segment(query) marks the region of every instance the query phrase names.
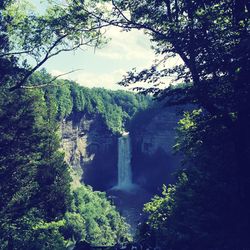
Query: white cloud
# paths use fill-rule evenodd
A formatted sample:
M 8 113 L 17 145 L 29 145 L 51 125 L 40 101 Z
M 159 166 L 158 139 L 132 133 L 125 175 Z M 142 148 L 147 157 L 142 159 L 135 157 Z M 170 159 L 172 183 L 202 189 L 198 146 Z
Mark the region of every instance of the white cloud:
M 127 88 L 118 85 L 117 82 L 119 82 L 126 73 L 127 70 L 121 68 L 110 72 L 111 73 L 98 73 L 94 71 L 77 71 L 71 74 L 67 74 L 65 70 L 65 72 L 60 70 L 54 69 L 49 72 L 54 76 L 62 75 L 62 76 L 58 78 L 64 79 L 68 79 L 76 81 L 78 83 L 83 86 L 91 88 L 94 87 L 105 88 L 114 90 L 119 89 L 123 89 L 130 90 L 134 87 L 153 87 L 153 84 L 143 83 L 145 82 L 139 82 Z M 174 75 L 173 77 L 167 77 L 163 78 L 161 82 L 163 83 L 158 86 L 160 88 L 164 88 L 170 84 L 175 79 Z M 179 64 L 180 59 L 181 58 L 177 57 L 169 60 L 168 65 L 168 67 L 172 67 L 178 63 Z
M 124 70 L 120 69 L 114 71 L 110 73 L 97 74 L 94 72 L 82 72 L 80 71 L 75 73 L 71 75 L 65 75 L 59 78 L 64 79 L 68 79 L 73 80 L 80 84 L 82 86 L 88 87 L 90 88 L 94 87 L 105 88 L 114 90 L 119 89 L 125 89 L 125 88 L 116 84 L 122 77 L 126 72 Z M 59 70 L 51 70 L 50 73 L 54 76 L 56 76 L 67 73 Z
M 150 47 L 150 42 L 147 36 L 142 31 L 134 30 L 128 32 L 122 31 L 118 28 L 112 27 L 106 30 L 106 36 L 112 39 L 104 48 L 95 51 L 95 53 L 89 50 L 84 53 L 81 51 L 76 51 L 75 56 L 67 54 L 67 60 L 65 60 L 65 55 L 58 59 L 53 63 L 51 64 L 50 73 L 56 76 L 62 74 L 75 68 L 83 68 L 83 70 L 75 72 L 71 74 L 63 76 L 60 78 L 71 79 L 87 87 L 102 87 L 112 89 L 119 89 L 124 88 L 116 84 L 116 83 L 121 80 L 123 75 L 128 71 L 135 67 L 138 71 L 150 67 L 155 58 L 155 55 L 153 51 Z M 169 60 L 163 65 L 160 67 L 171 67 L 181 62 L 180 57 L 176 57 Z M 166 78 L 162 80 L 167 86 L 172 79 L 170 78 Z M 144 86 L 149 86 L 146 84 L 141 84 Z
M 150 43 L 148 38 L 144 35 L 142 31 L 137 30 L 133 30 L 128 32 L 122 31 L 120 28 L 112 27 L 106 30 L 106 36 L 112 40 L 102 49 L 97 51 L 96 54 L 99 56 L 114 60 L 128 60 L 126 61 L 142 60 L 142 63 L 147 65 L 154 60 L 155 56 L 154 53 L 150 47 Z
M 122 87 L 117 84 L 116 83 L 123 77 L 121 76 L 125 74 L 125 71 L 121 69 L 120 70 L 116 70 L 110 73 L 107 73 L 97 74 L 94 72 L 89 72 L 76 74 L 73 79 L 79 83 L 80 85 L 88 87 L 102 87 L 110 89 L 121 89 Z
M 56 69 L 54 69 L 50 71 L 50 73 L 51 75 L 56 77 L 60 75 L 66 74 L 67 73 Z M 61 78 L 66 78 L 64 77 L 58 77 Z

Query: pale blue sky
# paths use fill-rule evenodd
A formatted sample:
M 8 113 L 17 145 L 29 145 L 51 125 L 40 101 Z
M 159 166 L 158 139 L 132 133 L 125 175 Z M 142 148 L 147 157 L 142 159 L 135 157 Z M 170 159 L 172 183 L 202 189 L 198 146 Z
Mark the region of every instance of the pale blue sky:
M 138 31 L 122 32 L 116 28 L 109 28 L 106 35 L 112 39 L 104 48 L 96 50 L 90 49 L 85 51 L 79 50 L 75 52 L 71 52 L 63 53 L 52 59 L 44 65 L 50 73 L 56 75 L 76 69 L 83 69 L 66 76 L 67 78 L 75 80 L 81 84 L 90 87 L 94 86 L 97 87 L 105 87 L 113 89 L 119 88 L 119 86 L 115 83 L 121 79 L 123 74 L 135 67 L 139 69 L 142 69 L 150 66 L 155 57 L 153 52 L 150 47 L 150 43 L 147 37 L 143 33 Z
M 90 48 L 84 51 L 80 50 L 73 52 L 62 53 L 55 57 L 50 59 L 44 66 L 50 73 L 56 76 L 76 69 L 83 69 L 68 75 L 64 76 L 64 78 L 75 80 L 81 85 L 89 87 L 103 87 L 111 89 L 123 88 L 115 83 L 121 80 L 125 73 L 133 68 L 137 68 L 139 70 L 149 67 L 155 58 L 154 52 L 151 50 L 149 38 L 141 31 L 135 30 L 127 32 L 121 31 L 119 28 L 111 27 L 106 30 L 106 36 L 112 40 L 103 48 L 95 51 Z M 39 7 L 40 0 L 30 0 L 40 11 L 42 10 L 41 5 Z M 41 2 L 46 2 L 45 0 Z

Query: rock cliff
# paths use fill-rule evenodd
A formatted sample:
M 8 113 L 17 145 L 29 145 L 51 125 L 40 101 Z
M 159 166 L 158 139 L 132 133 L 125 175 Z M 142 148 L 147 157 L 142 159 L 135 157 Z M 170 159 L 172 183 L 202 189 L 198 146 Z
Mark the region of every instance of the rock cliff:
M 62 140 L 62 146 L 65 152 L 65 159 L 76 171 L 84 183 L 91 185 L 97 190 L 107 190 L 117 184 L 117 157 L 118 153 L 117 144 L 119 135 L 115 135 L 108 128 L 103 119 L 100 115 L 89 115 L 82 113 L 72 113 L 74 114 L 61 122 Z M 179 118 L 178 111 L 174 108 L 164 108 L 151 115 L 145 122 L 133 129 L 131 133 L 132 143 L 132 164 L 133 178 L 134 182 L 151 191 L 154 191 L 165 183 L 169 183 L 173 181 L 172 173 L 176 170 L 179 164 L 179 158 L 173 155 L 172 147 L 175 139 L 175 128 Z
M 147 154 L 152 155 L 156 153 L 157 151 L 161 150 L 168 154 L 172 154 L 172 147 L 175 141 L 175 129 L 177 125 L 179 118 L 178 114 L 178 110 L 174 108 L 165 108 L 158 113 L 153 116 L 150 122 L 146 124 L 134 133 L 134 139 L 138 145 L 139 142 L 140 150 L 141 152 Z
M 183 107 L 169 107 L 167 108 L 161 108 L 148 119 L 133 131 L 132 135 L 133 141 L 133 153 L 132 164 L 134 176 L 134 181 L 150 191 L 154 191 L 161 188 L 162 184 L 166 184 L 174 182 L 175 178 L 173 174 L 180 166 L 180 156 L 173 153 L 173 145 L 175 144 L 176 130 L 177 124 L 183 111 Z
M 72 113 L 74 114 L 61 122 L 62 143 L 62 147 L 65 153 L 65 159 L 73 168 L 86 184 L 92 185 L 96 190 L 105 190 L 113 186 L 117 173 L 116 165 L 117 161 L 117 136 L 112 133 L 107 127 L 101 116 L 97 115 L 89 115 L 82 113 Z

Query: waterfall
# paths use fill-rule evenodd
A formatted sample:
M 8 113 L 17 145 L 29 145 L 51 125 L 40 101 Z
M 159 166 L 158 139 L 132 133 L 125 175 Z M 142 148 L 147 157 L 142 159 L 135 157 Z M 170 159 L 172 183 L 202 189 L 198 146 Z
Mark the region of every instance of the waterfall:
M 117 189 L 125 189 L 125 190 L 131 187 L 132 185 L 132 181 L 131 162 L 131 145 L 129 133 L 124 133 L 118 140 L 118 180 Z
M 112 188 L 114 190 L 120 190 L 130 192 L 132 192 L 138 189 L 138 186 L 132 182 L 132 178 L 131 159 L 131 143 L 129 133 L 123 133 L 121 137 L 119 138 L 118 139 L 118 166 L 117 164 L 118 170 L 118 180 L 117 185 Z
M 132 192 L 136 191 L 139 187 L 135 184 L 132 181 L 131 157 L 131 143 L 129 133 L 123 133 L 121 137 L 119 138 L 118 139 L 118 166 L 117 164 L 118 170 L 118 180 L 117 185 L 112 188 L 114 190 L 120 190 L 125 191 Z

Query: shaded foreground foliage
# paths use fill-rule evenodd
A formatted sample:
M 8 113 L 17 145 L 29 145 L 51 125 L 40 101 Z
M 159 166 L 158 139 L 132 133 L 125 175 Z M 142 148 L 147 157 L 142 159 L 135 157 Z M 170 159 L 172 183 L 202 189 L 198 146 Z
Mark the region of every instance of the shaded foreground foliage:
M 19 91 L 10 96 L 4 92 L 1 93 L 1 107 L 0 111 L 1 117 L 0 121 L 1 137 L 0 145 L 1 159 L 1 182 L 0 186 L 1 194 L 1 249 L 26 247 L 30 240 L 30 247 L 34 244 L 40 244 L 39 240 L 35 241 L 36 237 L 41 237 L 43 242 L 52 235 L 48 234 L 44 234 L 42 228 L 40 236 L 38 232 L 40 229 L 38 225 L 61 219 L 71 203 L 70 186 L 71 180 L 68 167 L 63 158 L 63 153 L 59 151 L 59 139 L 56 133 L 57 129 L 53 115 L 52 107 L 47 110 L 46 105 L 42 97 L 39 93 L 26 93 Z M 37 230 L 32 229 L 38 226 Z
M 115 1 L 115 11 L 118 19 L 128 28 L 135 27 L 146 30 L 152 39 L 156 54 L 163 56 L 165 64 L 170 56 L 177 55 L 182 59 L 183 63 L 172 68 L 157 68 L 157 64 L 137 74 L 133 71 L 124 79 L 123 84 L 132 83 L 141 80 L 156 82 L 163 76 L 174 74 L 185 83 L 180 87 L 171 86 L 163 91 L 153 90 L 170 105 L 187 104 L 191 103 L 196 105 L 196 109 L 191 112 L 187 112 L 179 124 L 179 135 L 176 142 L 175 148 L 184 154 L 183 164 L 186 169 L 179 174 L 179 179 L 175 185 L 164 188 L 162 195 L 156 197 L 145 206 L 145 211 L 149 213 L 148 229 L 164 249 L 248 249 L 250 245 L 249 238 L 247 234 L 250 230 L 250 209 L 249 205 L 250 189 L 250 129 L 250 108 L 249 104 L 250 90 L 249 80 L 250 66 L 250 45 L 249 22 L 250 8 L 249 1 L 204 1 L 184 1 L 180 0 L 148 1 Z M 131 12 L 131 16 L 122 15 L 124 9 Z
M 198 110 L 186 115 L 180 122 L 179 129 L 179 140 L 176 147 L 186 153 L 186 166 L 189 167 L 180 173 L 176 184 L 168 187 L 164 187 L 162 195 L 154 197 L 152 201 L 145 205 L 145 211 L 150 214 L 148 222 L 158 241 L 167 249 L 243 249 L 250 244 L 247 233 L 249 229 L 249 216 L 248 197 L 245 196 L 248 189 L 243 192 L 241 179 L 244 178 L 237 164 L 237 159 L 235 156 L 235 147 L 231 131 L 223 126 L 219 127 L 218 121 L 214 118 L 202 115 L 202 111 Z

